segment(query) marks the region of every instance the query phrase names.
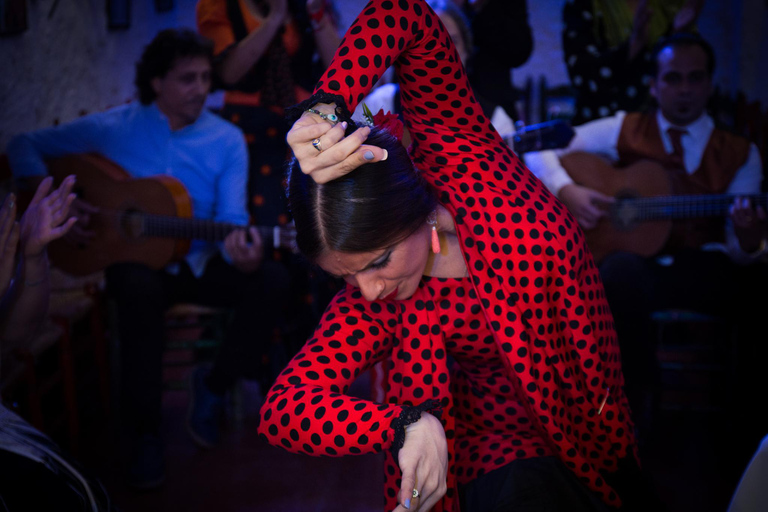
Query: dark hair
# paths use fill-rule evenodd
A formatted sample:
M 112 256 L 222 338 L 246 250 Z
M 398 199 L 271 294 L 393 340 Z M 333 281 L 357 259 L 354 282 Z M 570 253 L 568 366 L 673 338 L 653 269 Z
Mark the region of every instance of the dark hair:
M 179 58 L 196 57 L 200 56 L 205 57 L 212 63 L 213 59 L 213 43 L 209 40 L 204 38 L 194 31 L 185 27 L 161 30 L 145 48 L 140 59 L 136 64 L 135 84 L 138 90 L 140 102 L 146 106 L 155 100 L 156 94 L 150 82 L 155 78 L 164 77 L 173 67 Z
M 288 164 L 286 190 L 290 209 L 295 223 L 298 247 L 307 258 L 314 261 L 328 250 L 350 253 L 368 252 L 391 246 L 405 239 L 422 226 L 437 204 L 436 198 L 420 173 L 414 167 L 402 143 L 387 131 L 374 128 L 365 143 L 388 149 L 388 160 L 362 165 L 343 177 L 321 185 L 316 184 L 312 178 L 302 172 L 295 158 Z
M 652 76 L 656 77 L 658 73 L 658 58 L 660 53 L 666 48 L 673 48 L 689 46 L 698 46 L 704 51 L 707 61 L 707 71 L 710 78 L 713 76 L 715 65 L 715 57 L 713 48 L 703 37 L 696 33 L 690 32 L 678 32 L 659 40 L 654 47 L 652 51 Z

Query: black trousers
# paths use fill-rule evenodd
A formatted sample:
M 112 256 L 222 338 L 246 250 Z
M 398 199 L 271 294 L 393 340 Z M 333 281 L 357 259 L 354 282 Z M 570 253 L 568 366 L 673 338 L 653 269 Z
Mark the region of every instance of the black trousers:
M 603 502 L 598 495 L 589 489 L 555 455 L 517 460 L 486 474 L 459 488 L 462 512 L 609 512 L 617 510 Z M 666 508 L 653 490 L 648 478 L 639 468 L 633 457 L 620 460 L 616 472 L 604 475 L 606 481 L 622 499 L 621 512 L 665 512 Z
M 196 279 L 186 263 L 181 263 L 179 274 L 173 275 L 163 270 L 153 270 L 142 264 L 126 263 L 113 265 L 106 270 L 107 292 L 116 303 L 121 363 L 120 395 L 121 403 L 121 423 L 129 436 L 158 432 L 161 420 L 162 358 L 164 347 L 164 313 L 171 305 L 181 302 L 192 302 L 209 306 L 234 308 L 234 316 L 215 360 L 208 382 L 211 391 L 222 394 L 241 377 L 257 377 L 268 382 L 273 376 L 258 375 L 263 357 L 284 315 L 290 287 L 290 275 L 283 265 L 267 259 L 255 273 L 245 274 L 230 265 L 218 255 L 211 258 L 202 276 Z
M 736 467 L 743 467 L 768 428 L 768 422 L 761 419 L 764 415 L 756 414 L 754 407 L 764 402 L 768 387 L 764 378 L 764 366 L 768 356 L 768 321 L 768 300 L 764 293 L 768 284 L 768 266 L 763 261 L 744 266 L 735 264 L 724 253 L 695 250 L 676 252 L 672 265 L 662 265 L 653 258 L 645 258 L 631 253 L 614 253 L 600 263 L 600 273 L 615 322 L 620 347 L 627 394 L 636 422 L 647 416 L 647 395 L 656 377 L 656 338 L 649 314 L 655 310 L 672 308 L 691 309 L 727 319 L 737 329 L 736 347 L 729 347 L 737 355 L 732 386 L 735 391 L 729 402 L 731 406 L 729 417 L 734 431 L 729 433 L 733 438 L 727 450 L 734 454 Z M 724 337 L 721 343 L 730 343 L 731 339 Z

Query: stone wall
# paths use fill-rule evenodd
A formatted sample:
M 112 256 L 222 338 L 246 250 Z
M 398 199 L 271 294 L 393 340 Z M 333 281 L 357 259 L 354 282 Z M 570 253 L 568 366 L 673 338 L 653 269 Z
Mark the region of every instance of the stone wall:
M 175 8 L 165 13 L 156 13 L 153 0 L 132 0 L 131 25 L 127 30 L 111 31 L 107 29 L 105 0 L 27 0 L 29 27 L 23 34 L 0 38 L 0 113 L 0 148 L 4 148 L 7 141 L 13 134 L 73 119 L 84 113 L 96 111 L 131 100 L 134 94 L 133 79 L 134 64 L 144 46 L 158 30 L 173 26 L 194 26 L 194 0 L 175 0 Z M 748 98 L 768 105 L 768 67 L 763 56 L 768 52 L 768 12 L 764 0 L 707 0 L 700 25 L 701 32 L 716 45 L 719 64 L 715 82 L 726 92 L 744 91 Z M 522 88 L 529 76 L 537 81 L 543 76 L 549 86 L 566 85 L 567 79 L 560 43 L 562 0 L 529 0 L 530 20 L 535 29 L 535 48 L 531 60 L 513 72 L 514 83 Z M 343 27 L 347 27 L 364 3 L 363 0 L 336 0 Z

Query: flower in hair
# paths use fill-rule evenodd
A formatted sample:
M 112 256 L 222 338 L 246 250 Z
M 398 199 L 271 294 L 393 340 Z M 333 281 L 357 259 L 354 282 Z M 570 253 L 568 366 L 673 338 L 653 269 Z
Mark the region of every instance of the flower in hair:
M 390 112 L 385 113 L 382 108 L 377 114 L 373 115 L 365 103 L 363 105 L 363 116 L 367 125 L 373 127 L 375 126 L 380 129 L 388 131 L 389 133 L 400 141 L 402 141 L 404 127 L 402 122 L 397 115 Z

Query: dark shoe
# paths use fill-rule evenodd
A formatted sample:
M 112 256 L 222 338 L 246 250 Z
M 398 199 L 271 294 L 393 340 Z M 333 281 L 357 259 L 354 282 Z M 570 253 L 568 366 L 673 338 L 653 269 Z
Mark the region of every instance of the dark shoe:
M 155 435 L 144 435 L 136 441 L 129 460 L 127 480 L 129 485 L 137 489 L 146 490 L 157 488 L 165 481 L 165 472 L 164 449 L 161 439 Z
M 219 426 L 225 407 L 225 401 L 224 396 L 215 394 L 207 387 L 205 380 L 209 372 L 209 366 L 198 366 L 193 371 L 190 377 L 190 398 L 187 419 L 187 429 L 195 443 L 204 448 L 211 448 L 217 445 L 220 439 L 220 430 Z

